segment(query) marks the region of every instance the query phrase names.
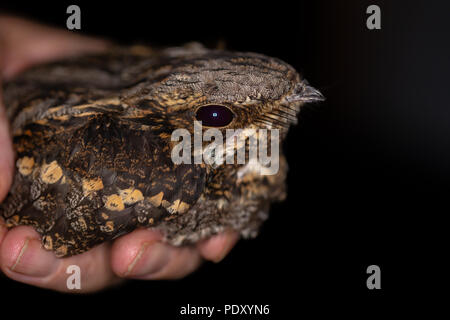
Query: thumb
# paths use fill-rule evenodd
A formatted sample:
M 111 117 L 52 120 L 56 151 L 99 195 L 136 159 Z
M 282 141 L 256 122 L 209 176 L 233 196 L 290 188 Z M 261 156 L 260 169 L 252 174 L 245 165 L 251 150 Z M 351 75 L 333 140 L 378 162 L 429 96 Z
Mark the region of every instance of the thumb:
M 71 56 L 86 52 L 96 52 L 103 51 L 110 45 L 108 41 L 98 39 L 80 35 L 66 30 L 51 27 L 28 20 L 0 14 L 0 62 L 1 74 L 4 79 L 9 79 L 31 65 L 46 62 L 68 56 Z

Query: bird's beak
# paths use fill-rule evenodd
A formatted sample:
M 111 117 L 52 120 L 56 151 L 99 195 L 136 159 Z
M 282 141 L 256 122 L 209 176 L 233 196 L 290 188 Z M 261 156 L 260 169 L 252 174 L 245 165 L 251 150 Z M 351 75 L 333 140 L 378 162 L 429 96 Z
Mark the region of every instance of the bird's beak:
M 309 84 L 306 80 L 301 83 L 297 84 L 292 94 L 286 97 L 287 102 L 311 102 L 324 101 L 325 97 L 316 89 L 309 85 Z

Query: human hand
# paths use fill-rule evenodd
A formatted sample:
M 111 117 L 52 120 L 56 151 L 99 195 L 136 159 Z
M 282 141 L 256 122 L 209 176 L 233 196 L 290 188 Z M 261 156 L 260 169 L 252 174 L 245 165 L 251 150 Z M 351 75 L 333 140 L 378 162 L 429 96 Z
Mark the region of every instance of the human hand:
M 157 231 L 146 229 L 139 229 L 121 237 L 110 243 L 104 243 L 83 254 L 63 259 L 57 259 L 53 253 L 42 248 L 39 234 L 32 227 L 20 226 L 7 231 L 4 222 L 0 217 L 0 267 L 4 274 L 12 279 L 32 285 L 59 291 L 69 291 L 66 285 L 68 265 L 78 265 L 81 270 L 81 292 L 97 291 L 115 284 L 126 278 L 141 279 L 174 279 L 183 277 L 192 272 L 205 260 L 218 262 L 227 254 L 238 240 L 237 232 L 227 232 L 207 239 L 194 246 L 178 248 L 161 242 L 162 236 Z M 109 44 L 105 41 L 81 36 L 74 33 L 48 27 L 18 18 L 0 15 L 0 80 L 7 80 L 31 65 L 85 52 L 96 52 L 104 50 Z M 10 187 L 14 171 L 14 155 L 2 98 L 0 82 L 0 202 L 4 199 Z

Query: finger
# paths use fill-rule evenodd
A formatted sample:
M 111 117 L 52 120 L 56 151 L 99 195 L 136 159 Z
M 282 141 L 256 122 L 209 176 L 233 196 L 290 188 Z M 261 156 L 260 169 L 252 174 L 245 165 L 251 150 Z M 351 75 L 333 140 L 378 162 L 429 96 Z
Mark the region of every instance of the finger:
M 200 253 L 203 258 L 217 263 L 221 261 L 227 255 L 237 242 L 239 239 L 239 233 L 235 231 L 226 231 L 226 232 L 213 236 L 210 238 L 199 242 L 197 246 Z
M 14 280 L 32 285 L 64 292 L 91 292 L 99 290 L 118 282 L 118 278 L 114 274 L 111 269 L 109 263 L 109 249 L 106 244 L 96 247 L 89 251 L 83 254 L 63 259 L 58 259 L 53 253 L 42 248 L 40 237 L 34 229 L 30 227 L 19 226 L 8 231 L 1 244 L 0 251 L 0 266 L 5 275 Z M 81 290 L 70 290 L 66 282 L 71 274 L 67 273 L 68 267 L 73 265 L 78 266 L 80 271 Z
M 5 79 L 10 78 L 25 68 L 32 64 L 41 63 L 67 56 L 76 55 L 85 52 L 96 52 L 104 50 L 109 44 L 107 41 L 84 36 L 65 30 L 54 28 L 20 18 L 9 16 L 0 16 L 0 39 L 2 47 L 0 66 L 2 70 L 2 74 Z
M 138 279 L 175 279 L 183 277 L 197 269 L 202 260 L 196 249 L 192 247 L 177 248 L 161 242 L 161 235 L 156 231 L 149 229 L 138 229 L 131 233 L 121 237 L 113 243 L 112 252 L 112 267 L 115 273 L 122 277 Z
M 9 132 L 9 127 L 4 108 L 1 100 L 2 96 L 1 87 L 0 90 L 0 202 L 5 198 L 12 182 L 13 173 L 14 169 L 14 160 L 13 149 L 11 140 Z

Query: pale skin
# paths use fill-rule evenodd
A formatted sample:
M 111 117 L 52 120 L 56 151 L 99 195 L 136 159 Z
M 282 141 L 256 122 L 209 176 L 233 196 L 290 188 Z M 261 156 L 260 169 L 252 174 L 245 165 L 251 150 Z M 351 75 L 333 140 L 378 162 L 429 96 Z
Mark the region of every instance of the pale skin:
M 66 282 L 67 277 L 66 270 L 69 265 L 78 265 L 82 273 L 82 292 L 93 292 L 109 287 L 126 279 L 140 279 L 144 280 L 181 278 L 196 270 L 204 260 L 219 262 L 225 257 L 238 240 L 237 232 L 226 232 L 202 241 L 194 246 L 178 248 L 162 243 L 162 234 L 148 229 L 139 229 L 117 239 L 111 243 L 104 243 L 83 254 L 63 259 L 57 259 L 52 252 L 47 251 L 42 248 L 39 234 L 32 227 L 20 226 L 7 230 L 4 224 L 4 220 L 0 217 L 0 268 L 5 275 L 14 280 L 36 286 L 64 292 L 74 292 L 67 289 Z M 29 21 L 9 16 L 0 16 L 0 202 L 4 199 L 11 185 L 15 166 L 14 154 L 1 92 L 1 81 L 11 79 L 26 68 L 35 64 L 49 61 L 66 56 L 81 54 L 87 52 L 98 52 L 103 50 L 109 45 L 107 41 L 80 36 L 76 33 L 48 27 Z

